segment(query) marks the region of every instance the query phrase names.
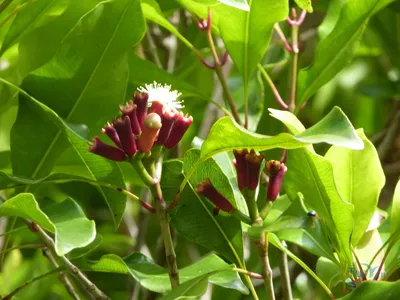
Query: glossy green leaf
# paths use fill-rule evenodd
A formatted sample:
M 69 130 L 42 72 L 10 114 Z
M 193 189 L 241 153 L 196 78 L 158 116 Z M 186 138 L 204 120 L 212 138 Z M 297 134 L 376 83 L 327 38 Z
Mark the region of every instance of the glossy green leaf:
M 217 0 L 220 2 L 229 6 L 242 10 L 246 11 L 250 11 L 250 8 L 248 2 L 247 4 L 247 0 Z M 253 0 L 250 0 L 250 4 L 251 2 Z
M 333 29 L 328 36 L 319 43 L 317 48 L 313 65 L 306 69 L 302 69 L 299 73 L 297 98 L 298 96 L 298 107 L 305 102 L 322 86 L 330 80 L 346 65 L 353 54 L 356 45 L 367 24 L 370 17 L 378 6 L 381 0 L 356 0 L 345 2 L 342 7 L 340 15 Z
M 393 235 L 400 232 L 400 180 L 399 180 L 396 186 L 393 198 L 391 214 L 390 225 L 390 234 Z
M 88 143 L 68 126 L 55 112 L 45 105 L 41 103 L 18 88 L 18 87 L 11 85 L 20 91 L 20 103 L 24 103 L 25 107 L 37 114 L 39 125 L 45 121 L 56 127 L 66 139 L 67 143 L 71 145 L 86 169 L 86 173 L 80 173 L 80 176 L 85 177 L 92 181 L 98 181 L 107 182 L 123 188 L 125 184 L 118 164 L 114 162 L 88 152 Z M 125 209 L 126 197 L 117 191 L 112 190 L 102 187 L 98 187 L 99 191 L 106 202 L 112 215 L 115 227 L 119 227 L 118 226 Z M 33 125 L 33 118 L 31 118 L 29 124 Z M 67 176 L 70 179 L 77 175 Z M 18 177 L 25 177 L 23 176 L 14 176 L 14 180 Z M 24 180 L 34 180 L 30 178 Z M 20 138 L 25 137 L 23 134 Z M 0 78 L 1 81 L 6 82 Z
M 328 235 L 339 254 L 344 261 L 348 264 L 352 261 L 350 246 L 350 240 L 353 229 L 353 205 L 342 199 L 336 187 L 333 175 L 333 169 L 331 163 L 326 159 L 306 149 L 289 150 L 287 161 L 288 172 L 287 172 L 283 183 L 289 197 L 293 201 L 298 197 L 297 193 L 300 192 L 304 195 L 304 202 L 308 209 L 315 209 L 323 222 L 327 227 Z
M 304 147 L 311 143 L 319 143 L 324 142 L 335 145 L 345 146 L 351 149 L 363 149 L 363 142 L 359 137 L 348 119 L 339 107 L 334 107 L 331 112 L 315 125 L 302 132 L 304 128 L 293 114 L 289 113 L 284 113 L 276 110 L 272 111 L 274 117 L 279 119 L 298 135 L 294 136 L 284 133 L 274 136 L 267 136 L 256 134 L 246 130 L 239 126 L 228 117 L 221 118 L 213 125 L 208 135 L 201 148 L 201 157 L 209 157 L 217 153 L 236 149 L 247 148 L 252 148 L 258 151 L 263 151 L 275 148 L 281 148 L 292 149 Z
M 312 13 L 313 11 L 311 0 L 295 0 L 295 1 L 300 8 L 306 10 L 308 11 L 306 12 Z
M 337 146 L 334 146 L 329 149 L 325 156 L 332 164 L 336 186 L 341 196 L 344 200 L 353 204 L 354 208 L 353 216 L 354 224 L 354 229 L 352 235 L 352 244 L 355 246 L 364 234 L 376 209 L 380 192 L 385 183 L 385 176 L 376 150 L 373 144 L 367 139 L 362 130 L 358 130 L 358 134 L 363 141 L 365 146 L 363 150 L 359 151 Z
M 321 227 L 321 223 L 317 219 L 313 228 L 305 229 L 289 229 L 278 232 L 276 234 L 280 239 L 297 245 L 311 253 L 319 257 L 325 257 L 331 260 L 335 260 L 330 241 Z
M 41 209 L 33 195 L 28 193 L 22 193 L 8 200 L 0 206 L 0 216 L 6 216 L 26 218 L 33 221 L 45 229 L 55 234 L 55 249 L 58 255 L 64 255 L 76 248 L 81 248 L 86 246 L 92 242 L 96 236 L 96 230 L 94 221 L 88 220 L 82 210 L 76 202 L 69 198 L 60 203 L 56 203 L 47 207 Z
M 122 1 L 102 2 L 82 18 L 63 41 L 57 53 L 51 61 L 27 77 L 22 84 L 22 88 L 51 108 L 70 124 L 85 124 L 91 132 L 99 132 L 102 126 L 118 112 L 118 105 L 124 101 L 128 77 L 127 54 L 131 47 L 143 38 L 144 24 L 139 1 L 135 0 L 124 0 Z M 13 128 L 11 144 L 13 168 L 14 174 L 32 178 L 43 177 L 49 173 L 57 158 L 67 145 L 59 129 L 55 128 L 51 123 L 40 118 L 29 109 L 22 99 L 17 120 Z M 27 131 L 31 132 L 30 139 L 24 135 Z M 24 151 L 27 147 L 31 148 L 29 152 Z
M 77 261 L 76 265 L 86 271 L 114 273 L 129 274 L 144 287 L 149 290 L 160 293 L 169 292 L 171 288 L 168 274 L 168 270 L 156 264 L 151 260 L 139 252 L 135 252 L 123 259 L 116 255 L 110 254 L 103 256 L 99 261 L 95 262 L 84 260 Z M 212 254 L 189 266 L 179 270 L 181 284 L 201 276 L 202 278 L 205 274 L 205 280 L 211 283 L 227 288 L 235 289 L 243 293 L 249 293 L 237 273 L 231 271 L 236 265 L 228 264 L 214 254 Z
M 63 13 L 69 1 L 65 0 L 60 1 L 54 0 L 40 0 L 32 2 L 25 2 L 23 9 L 19 12 L 15 18 L 4 39 L 0 52 L 0 56 L 11 46 L 34 29 L 47 23 L 51 21 L 55 18 Z
M 78 248 L 73 250 L 68 254 L 68 258 L 71 260 L 81 258 L 86 256 L 90 254 L 94 251 L 103 243 L 103 239 L 102 235 L 97 234 L 94 240 L 88 245 L 82 248 Z
M 186 185 L 181 196 L 177 207 L 170 212 L 171 223 L 176 230 L 188 239 L 209 249 L 216 251 L 241 267 L 243 259 L 243 242 L 241 222 L 226 213 L 222 212 L 217 216 L 213 216 L 213 205 L 206 199 L 196 194 L 193 190 L 199 183 L 204 182 L 206 178 L 210 178 L 211 182 L 218 188 L 220 193 L 226 197 L 236 207 L 233 190 L 228 180 L 216 163 L 214 159 L 211 158 L 197 168 L 190 180 L 190 184 Z M 177 188 L 183 179 L 182 171 L 182 163 L 178 161 L 172 161 L 164 164 L 161 183 L 166 201 L 169 202 L 176 196 Z M 186 173 L 195 164 L 199 157 L 199 150 L 193 150 L 186 153 L 183 166 L 183 171 Z M 210 236 L 210 232 L 215 233 Z
M 281 121 L 289 130 L 292 134 L 297 135 L 301 133 L 307 129 L 304 126 L 296 116 L 292 113 L 288 111 L 284 110 L 280 110 L 269 108 L 268 111 L 270 112 L 270 116 L 271 116 Z
M 377 300 L 375 299 L 384 300 L 392 300 L 400 298 L 400 281 L 395 282 L 365 282 L 360 284 L 357 288 L 347 295 L 337 299 L 344 300 L 356 300 L 360 299 L 367 300 Z
M 301 141 L 309 143 L 317 143 L 324 142 L 332 145 L 341 146 L 351 149 L 359 150 L 364 148 L 364 143 L 358 135 L 348 118 L 339 107 L 334 107 L 326 116 L 317 123 L 311 127 L 297 135 L 296 138 Z

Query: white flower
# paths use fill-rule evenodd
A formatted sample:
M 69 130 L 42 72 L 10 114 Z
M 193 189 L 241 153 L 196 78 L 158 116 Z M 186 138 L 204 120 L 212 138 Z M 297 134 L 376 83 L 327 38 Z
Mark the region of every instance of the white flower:
M 151 84 L 145 84 L 145 87 L 139 87 L 137 91 L 144 93 L 148 93 L 149 97 L 148 101 L 150 105 L 154 101 L 158 101 L 164 104 L 165 110 L 174 109 L 178 110 L 184 108 L 183 100 L 177 100 L 177 98 L 181 96 L 181 93 L 175 90 L 171 90 L 171 86 L 166 84 L 162 85 L 155 81 Z

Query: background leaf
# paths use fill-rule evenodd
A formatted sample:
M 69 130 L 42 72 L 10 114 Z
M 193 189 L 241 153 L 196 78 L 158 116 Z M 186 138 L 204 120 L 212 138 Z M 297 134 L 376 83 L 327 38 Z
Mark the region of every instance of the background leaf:
M 400 232 L 400 180 L 399 180 L 396 186 L 393 198 L 391 214 L 390 225 L 390 234 L 393 235 Z
M 41 209 L 33 195 L 28 193 L 22 193 L 8 200 L 0 206 L 0 216 L 22 217 L 31 220 L 50 232 L 55 233 L 55 249 L 57 254 L 61 256 L 66 254 L 76 248 L 84 247 L 91 243 L 95 238 L 96 234 L 95 222 L 88 220 L 79 206 L 76 202 L 69 198 L 60 203 L 56 203 Z
M 373 300 L 377 299 L 377 297 L 381 300 L 390 300 L 397 299 L 400 295 L 400 282 L 399 281 L 395 282 L 366 282 L 362 283 L 353 291 L 347 295 L 337 299 L 345 300 L 360 299 L 361 296 L 363 300 Z
M 356 45 L 367 24 L 370 17 L 379 5 L 380 0 L 356 0 L 345 2 L 341 8 L 340 15 L 333 29 L 327 37 L 320 41 L 316 50 L 314 62 L 310 68 L 302 69 L 299 73 L 297 98 L 298 96 L 298 107 L 305 102 L 322 86 L 330 80 L 346 65 L 353 54 Z

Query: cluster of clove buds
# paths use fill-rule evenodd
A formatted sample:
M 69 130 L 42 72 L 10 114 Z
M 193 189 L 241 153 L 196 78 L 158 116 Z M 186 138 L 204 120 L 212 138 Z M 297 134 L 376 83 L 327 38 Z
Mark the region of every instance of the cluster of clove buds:
M 102 141 L 96 136 L 93 140 L 93 144 L 89 147 L 89 151 L 96 154 L 115 161 L 123 161 L 129 159 L 139 153 L 148 153 L 152 149 L 154 145 L 160 145 L 170 149 L 177 145 L 193 121 L 192 117 L 187 115 L 185 117 L 182 112 L 173 107 L 173 102 L 168 98 L 166 102 L 162 99 L 156 100 L 151 98 L 151 105 L 148 109 L 149 95 L 147 92 L 135 92 L 132 99 L 124 106 L 120 106 L 121 116 L 113 120 L 111 124 L 107 124 L 102 130 L 113 142 L 116 147 L 107 144 Z M 163 86 L 156 84 L 145 86 L 151 88 L 155 91 L 169 88 L 168 86 Z
M 239 189 L 243 192 L 246 189 L 254 191 L 259 186 L 260 170 L 261 164 L 264 158 L 263 154 L 257 154 L 252 148 L 249 152 L 246 148 L 242 150 L 234 150 L 233 153 L 235 157 L 233 163 L 237 172 L 237 181 Z M 284 162 L 274 160 L 266 161 L 265 169 L 269 174 L 269 182 L 267 192 L 267 201 L 272 201 L 276 200 L 279 194 L 285 173 L 288 172 Z M 217 211 L 221 210 L 226 212 L 230 212 L 234 209 L 231 203 L 223 196 L 222 196 L 212 184 L 208 177 L 204 182 L 199 184 L 196 189 L 196 192 L 204 196 L 216 206 Z

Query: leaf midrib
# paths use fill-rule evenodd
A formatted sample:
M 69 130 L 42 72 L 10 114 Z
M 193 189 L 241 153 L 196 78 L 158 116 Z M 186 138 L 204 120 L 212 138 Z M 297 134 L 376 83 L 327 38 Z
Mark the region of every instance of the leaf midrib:
M 94 68 L 94 69 L 89 78 L 78 98 L 67 117 L 65 118 L 67 122 L 74 112 L 76 108 L 79 104 L 86 90 L 90 84 L 99 66 L 103 59 L 105 54 L 108 50 L 111 43 L 114 39 L 117 32 L 120 26 L 122 20 L 125 16 L 128 9 L 132 1 L 129 1 L 126 6 L 124 11 L 119 19 L 114 31 L 111 37 L 107 43 L 106 46 Z M 54 145 L 57 141 L 61 133 L 59 128 L 57 133 L 47 149 L 35 170 L 32 175 L 33 180 L 41 169 L 48 156 L 53 148 Z M 80 19 L 77 24 L 69 33 L 68 35 L 70 35 L 76 27 L 80 25 L 82 19 L 94 11 L 98 6 L 91 10 Z M 96 178 L 88 167 L 89 172 L 90 172 L 94 179 Z M 30 187 L 28 185 L 27 189 Z M 103 4 L 104 6 L 104 1 Z M 87 167 L 86 163 L 85 164 Z M 103 194 L 105 197 L 104 193 Z

